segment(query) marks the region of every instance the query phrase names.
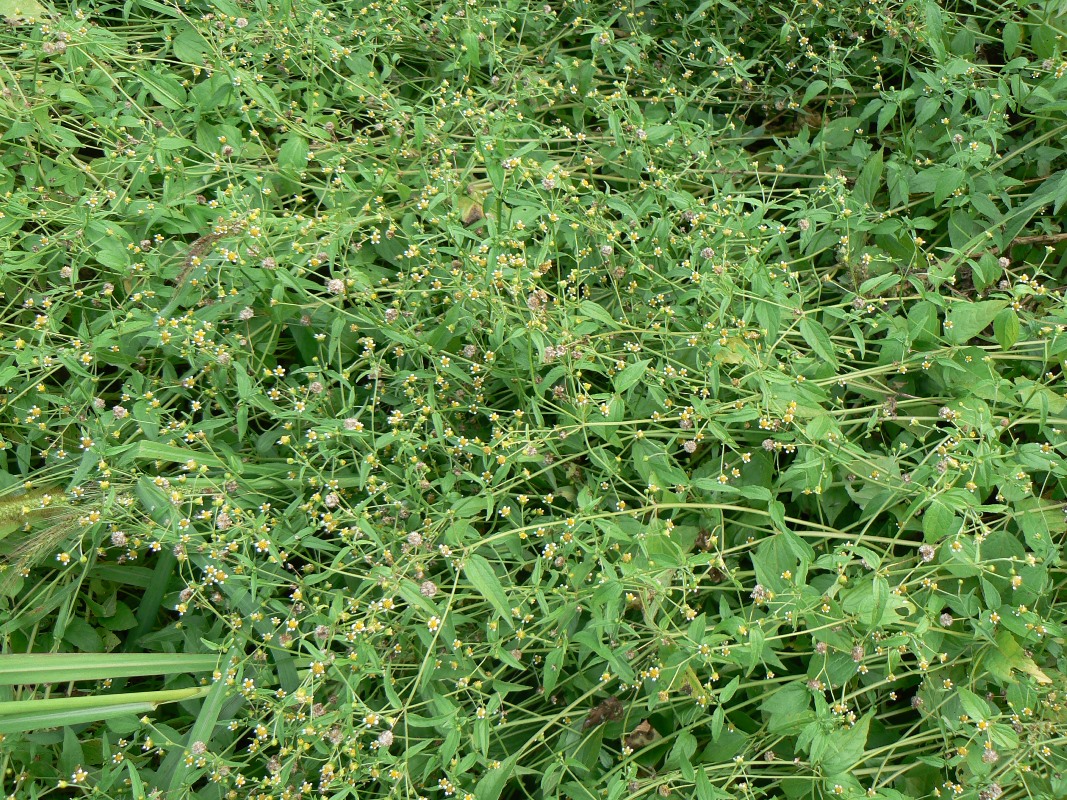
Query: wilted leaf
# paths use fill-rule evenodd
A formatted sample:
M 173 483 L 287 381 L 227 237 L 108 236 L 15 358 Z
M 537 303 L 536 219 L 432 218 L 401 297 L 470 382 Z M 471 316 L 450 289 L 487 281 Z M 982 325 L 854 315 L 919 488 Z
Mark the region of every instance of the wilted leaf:
M 643 748 L 663 737 L 652 726 L 647 719 L 641 721 L 631 732 L 624 737 L 624 745 L 636 751 Z
M 583 730 L 602 724 L 609 721 L 616 721 L 622 718 L 624 711 L 622 703 L 616 697 L 611 697 L 602 701 L 592 709 L 583 724 Z
M 486 217 L 485 216 L 481 203 L 474 199 L 469 197 L 460 197 L 457 202 L 457 206 L 463 226 L 469 227 Z

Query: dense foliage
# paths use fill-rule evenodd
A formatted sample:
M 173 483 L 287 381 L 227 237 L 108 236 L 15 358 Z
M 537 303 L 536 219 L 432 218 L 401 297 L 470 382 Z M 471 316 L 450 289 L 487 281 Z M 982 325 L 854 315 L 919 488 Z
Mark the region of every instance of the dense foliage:
M 972 3 L 965 0 L 627 1 L 409 0 L 82 0 L 45 7 L 3 0 L 0 36 L 0 558 L 0 778 L 4 795 L 191 798 L 689 798 L 1054 798 L 1067 796 L 1065 611 L 1067 266 L 1067 6 L 1060 0 Z

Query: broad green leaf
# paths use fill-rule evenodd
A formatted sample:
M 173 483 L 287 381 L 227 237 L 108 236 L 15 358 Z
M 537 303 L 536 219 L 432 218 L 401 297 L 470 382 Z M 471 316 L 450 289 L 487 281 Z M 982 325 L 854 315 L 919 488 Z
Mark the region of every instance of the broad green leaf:
M 169 151 L 180 150 L 195 146 L 194 142 L 186 138 L 174 136 L 165 136 L 156 140 L 156 145 L 160 150 Z
M 488 602 L 509 627 L 514 627 L 511 618 L 511 610 L 501 580 L 488 560 L 479 554 L 472 554 L 467 558 L 464 570 L 464 574 L 471 584 Z
M 1003 350 L 1010 350 L 1018 340 L 1020 333 L 1020 324 L 1018 316 L 1012 308 L 1004 308 L 995 315 L 993 322 L 995 338 Z
M 863 297 L 868 297 L 880 295 L 899 284 L 903 278 L 898 274 L 887 273 L 869 278 L 860 285 L 859 294 Z
M 946 167 L 941 172 L 936 183 L 934 193 L 934 202 L 935 206 L 940 206 L 954 192 L 962 186 L 965 175 L 963 171 L 958 168 Z
M 767 717 L 768 730 L 776 734 L 794 732 L 811 721 L 813 714 L 811 710 L 811 692 L 802 681 L 787 684 L 776 690 L 767 694 L 761 705 L 761 709 Z
M 965 301 L 954 303 L 946 314 L 945 331 L 946 339 L 951 343 L 959 345 L 969 341 L 989 326 L 998 313 L 1008 305 L 1008 300 L 987 300 L 975 302 Z
M 698 770 L 696 776 L 695 788 L 697 800 L 724 800 L 734 797 L 713 784 L 704 770 Z
M 135 77 L 146 87 L 154 100 L 166 109 L 177 111 L 185 108 L 187 100 L 187 94 L 181 84 L 173 75 L 163 74 L 137 73 Z
M 963 521 L 940 500 L 934 500 L 924 511 L 922 519 L 922 525 L 925 541 L 930 542 L 937 542 L 949 536 L 955 535 L 959 531 Z
M 820 765 L 825 773 L 833 774 L 847 771 L 862 762 L 870 726 L 875 714 L 872 710 L 866 714 L 852 727 L 816 736 L 812 743 L 811 752 L 812 761 Z
M 733 697 L 740 685 L 740 676 L 736 676 L 719 692 L 718 699 L 720 704 L 725 704 Z
M 309 149 L 307 140 L 297 134 L 291 134 L 279 150 L 278 159 L 278 167 L 284 172 L 291 175 L 298 175 L 307 169 Z
M 145 800 L 146 795 L 144 788 L 144 784 L 136 767 L 132 759 L 126 759 L 126 763 L 129 775 L 130 785 L 133 800 Z
M 910 191 L 908 180 L 908 170 L 897 162 L 892 160 L 886 163 L 886 180 L 892 206 L 898 207 L 907 203 Z M 897 106 L 885 106 L 891 110 L 890 118 L 896 111 Z M 879 114 L 879 130 L 884 127 L 882 123 L 882 114 Z
M 595 794 L 584 784 L 573 780 L 563 784 L 560 788 L 564 796 L 570 800 L 600 800 L 597 794 Z
M 1005 57 L 1010 60 L 1014 57 L 1021 38 L 1022 29 L 1020 25 L 1012 20 L 1004 24 L 1002 36 Z
M 802 336 L 818 357 L 837 368 L 838 362 L 831 339 L 822 325 L 806 316 L 799 321 L 799 328 Z
M 936 42 L 941 38 L 944 28 L 944 22 L 941 8 L 937 3 L 928 0 L 925 6 L 925 18 L 927 31 L 930 39 Z
M 545 693 L 549 693 L 553 691 L 560 677 L 567 651 L 566 644 L 554 646 L 545 657 L 542 675 L 542 682 Z
M 884 167 L 883 153 L 880 148 L 870 156 L 860 173 L 854 188 L 854 195 L 859 202 L 867 204 L 872 204 L 880 186 Z
M 721 735 L 725 720 L 725 713 L 723 705 L 720 705 L 716 707 L 712 717 L 712 725 L 711 729 L 713 741 L 717 741 Z
M 678 734 L 675 742 L 666 761 L 667 768 L 679 768 L 686 780 L 695 780 L 695 772 L 692 765 L 692 759 L 697 749 L 698 743 L 696 737 L 688 731 L 683 731 Z
M 1053 213 L 1057 214 L 1067 198 L 1067 169 L 1051 175 L 1043 181 L 1026 202 L 1005 214 L 1002 226 L 999 230 L 999 243 L 1001 250 L 1006 250 L 1041 208 L 1053 203 Z
M 827 89 L 829 85 L 825 80 L 817 79 L 809 84 L 805 92 L 800 106 L 806 106 L 816 97 Z
M 651 360 L 649 359 L 643 359 L 632 364 L 628 365 L 614 376 L 613 381 L 615 390 L 621 394 L 641 381 L 645 374 L 647 367 Z
M 907 603 L 903 598 L 892 594 L 887 580 L 879 575 L 868 580 L 864 580 L 852 588 L 842 596 L 842 607 L 848 612 L 856 615 L 862 624 L 873 627 L 883 627 L 896 622 L 899 618 L 895 613 L 896 609 Z
M 516 753 L 503 760 L 498 768 L 487 771 L 475 786 L 475 794 L 476 800 L 498 800 L 518 761 L 520 754 Z
M 988 703 L 973 692 L 963 687 L 958 687 L 957 694 L 964 712 L 971 718 L 972 722 L 976 722 L 990 719 L 990 712 Z
M 969 198 L 971 205 L 982 214 L 992 221 L 998 221 L 1002 215 L 1000 210 L 986 195 L 977 192 L 971 194 Z
M 923 125 L 935 116 L 941 108 L 941 103 L 939 98 L 922 96 L 917 100 L 916 105 L 915 126 Z
M 604 324 L 613 329 L 618 327 L 618 321 L 602 306 L 597 303 L 590 301 L 582 301 L 579 306 L 579 313 L 583 316 L 595 320 Z
M 199 66 L 203 64 L 204 57 L 211 51 L 211 47 L 196 29 L 189 25 L 180 25 L 180 31 L 173 39 L 172 46 L 174 55 L 181 61 Z

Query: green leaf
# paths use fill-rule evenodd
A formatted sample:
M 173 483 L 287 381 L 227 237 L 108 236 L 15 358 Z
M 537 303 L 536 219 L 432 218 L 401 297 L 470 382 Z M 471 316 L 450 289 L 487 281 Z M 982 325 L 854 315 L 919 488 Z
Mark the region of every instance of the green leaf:
M 172 75 L 168 74 L 160 75 L 145 73 L 139 73 L 135 76 L 148 90 L 153 99 L 166 109 L 178 111 L 185 108 L 187 103 L 187 94 L 179 81 Z
M 100 264 L 113 270 L 125 270 L 131 262 L 130 254 L 124 244 L 112 237 L 104 237 L 95 242 L 95 258 Z
M 956 534 L 962 525 L 962 520 L 956 516 L 953 510 L 948 507 L 940 500 L 934 500 L 924 511 L 922 519 L 922 526 L 926 542 L 936 542 Z
M 156 146 L 161 150 L 168 151 L 181 150 L 195 146 L 194 142 L 186 138 L 174 136 L 167 136 L 156 139 Z
M 618 328 L 618 321 L 602 306 L 592 301 L 582 301 L 579 306 L 579 313 L 583 316 L 603 323 L 612 329 Z
M 879 133 L 884 129 L 898 112 L 900 107 L 899 103 L 895 102 L 890 102 L 881 107 L 876 122 L 876 129 Z
M 696 794 L 697 800 L 717 800 L 724 795 L 712 784 L 707 774 L 703 769 L 697 772 L 695 784 Z
M 718 705 L 713 713 L 711 730 L 712 734 L 712 740 L 717 742 L 721 735 L 725 720 L 725 713 L 723 705 Z
M 983 720 L 988 720 L 990 716 L 989 706 L 985 700 L 981 698 L 973 692 L 963 687 L 958 687 L 957 694 L 964 712 L 975 722 Z
M 63 728 L 63 742 L 61 754 L 58 762 L 61 773 L 68 775 L 72 773 L 84 763 L 84 750 L 77 734 L 69 726 Z
M 805 92 L 800 106 L 805 106 L 828 88 L 828 84 L 825 80 L 817 79 L 810 84 Z
M 914 304 L 908 311 L 907 316 L 908 325 L 907 329 L 909 337 L 915 341 L 936 342 L 940 332 L 940 327 L 938 323 L 938 310 L 935 304 L 925 300 Z
M 692 759 L 698 745 L 696 737 L 688 731 L 682 731 L 677 736 L 666 762 L 668 769 L 677 768 L 681 771 L 685 780 L 695 780 L 695 771 L 692 765 Z
M 951 344 L 963 344 L 969 341 L 990 325 L 998 313 L 1008 305 L 1008 300 L 988 300 L 976 302 L 958 302 L 952 306 L 946 316 L 946 337 Z
M 520 754 L 515 753 L 502 761 L 498 768 L 488 770 L 479 781 L 475 788 L 475 794 L 476 800 L 498 800 L 505 785 L 510 778 Z
M 560 787 L 564 795 L 570 800 L 599 800 L 601 799 L 583 784 L 576 781 L 569 781 Z
M 90 653 L 96 653 L 104 650 L 103 641 L 94 627 L 79 616 L 69 620 L 63 636 L 63 640 L 83 651 Z
M 132 759 L 127 759 L 126 762 L 128 770 L 131 790 L 133 800 L 145 800 L 145 796 L 144 784 Z
M 1005 23 L 1002 36 L 1005 57 L 1010 60 L 1014 57 L 1021 38 L 1021 26 L 1017 23 L 1013 21 Z
M 1003 350 L 1010 350 L 1019 339 L 1020 331 L 1020 323 L 1016 312 L 1010 308 L 1006 308 L 998 312 L 993 321 L 995 339 Z
M 787 683 L 779 689 L 767 694 L 761 705 L 761 710 L 766 714 L 768 730 L 776 734 L 794 732 L 811 721 L 813 714 L 811 710 L 811 693 L 803 682 Z
M 1002 250 L 1007 249 L 1039 210 L 1050 203 L 1054 204 L 1052 213 L 1057 214 L 1067 198 L 1067 169 L 1051 175 L 1043 181 L 1026 202 L 1005 214 L 999 234 L 999 245 Z
M 981 291 L 987 288 L 1000 278 L 1004 269 L 999 265 L 997 257 L 989 252 L 985 252 L 977 260 L 971 262 L 974 286 Z
M 1055 186 L 1053 205 L 1053 214 L 1058 214 L 1067 200 L 1067 172 L 1064 172 Z
M 1067 530 L 1067 521 L 1058 509 L 1038 498 L 1026 498 L 1016 504 L 1019 510 L 1016 519 L 1022 530 L 1026 544 L 1034 553 L 1037 558 L 1056 560 L 1059 552 L 1057 541 Z
M 545 693 L 551 693 L 554 689 L 560 676 L 567 650 L 565 644 L 556 646 L 545 656 L 542 682 Z
M 501 582 L 489 561 L 481 555 L 471 554 L 466 561 L 464 573 L 471 584 L 490 604 L 493 608 L 504 620 L 509 627 L 514 627 L 511 618 L 511 610 Z
M 875 714 L 873 709 L 851 728 L 834 731 L 828 734 L 821 734 L 814 737 L 811 748 L 811 761 L 820 765 L 825 773 L 831 774 L 845 772 L 862 762 L 870 726 Z
M 635 363 L 629 365 L 615 375 L 613 379 L 614 389 L 621 394 L 642 380 L 645 374 L 647 367 L 651 360 L 649 359 L 643 359 Z
M 916 113 L 914 123 L 916 126 L 920 126 L 927 122 L 935 116 L 941 108 L 941 103 L 939 99 L 935 97 L 930 97 L 922 96 L 916 102 Z
M 860 285 L 859 294 L 863 297 L 867 297 L 881 295 L 901 282 L 902 278 L 899 274 L 889 273 L 875 276 L 866 280 Z
M 875 576 L 870 580 L 861 582 L 842 596 L 842 607 L 847 611 L 856 615 L 862 624 L 873 627 L 881 627 L 894 623 L 898 618 L 894 611 L 906 602 L 903 598 L 892 594 L 887 580 L 880 576 Z
M 720 704 L 725 704 L 731 699 L 738 689 L 740 685 L 740 676 L 736 676 L 719 692 L 718 699 Z
M 927 31 L 928 35 L 932 42 L 936 42 L 941 39 L 943 32 L 944 25 L 942 13 L 940 6 L 935 2 L 927 2 L 925 9 L 925 18 Z
M 957 168 L 947 167 L 942 170 L 936 182 L 934 194 L 934 205 L 939 206 L 951 195 L 962 186 L 965 175 L 962 169 Z
M 818 357 L 836 368 L 838 363 L 832 342 L 824 327 L 808 317 L 803 317 L 798 324 L 802 336 Z
M 278 159 L 278 166 L 284 172 L 291 175 L 297 175 L 306 170 L 308 161 L 309 148 L 307 140 L 296 134 L 291 134 L 279 150 Z
M 881 148 L 868 158 L 867 162 L 861 171 L 854 188 L 854 195 L 860 203 L 872 204 L 880 186 L 884 167 L 883 154 Z
M 189 25 L 182 25 L 179 32 L 174 38 L 172 45 L 174 56 L 184 62 L 199 66 L 203 64 L 204 58 L 211 50 L 210 46 L 195 28 Z
M 1002 216 L 1000 209 L 985 194 L 975 192 L 969 196 L 969 201 L 974 208 L 990 220 L 995 222 L 1000 220 Z

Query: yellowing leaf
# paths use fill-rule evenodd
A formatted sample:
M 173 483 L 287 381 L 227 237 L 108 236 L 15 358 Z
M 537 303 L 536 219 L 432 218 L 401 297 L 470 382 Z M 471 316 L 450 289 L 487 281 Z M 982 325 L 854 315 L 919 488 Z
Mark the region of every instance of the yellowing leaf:
M 48 11 L 41 5 L 33 0 L 0 0 L 0 18 L 10 23 L 20 23 L 33 22 L 41 19 L 48 15 Z
M 474 199 L 469 197 L 460 197 L 457 201 L 457 208 L 459 212 L 461 220 L 464 226 L 468 227 L 485 218 L 484 210 L 481 203 Z
M 1032 659 L 1023 657 L 1018 665 L 1019 670 L 1035 678 L 1039 684 L 1049 684 L 1053 683 L 1052 679 L 1044 672 L 1040 669 Z

